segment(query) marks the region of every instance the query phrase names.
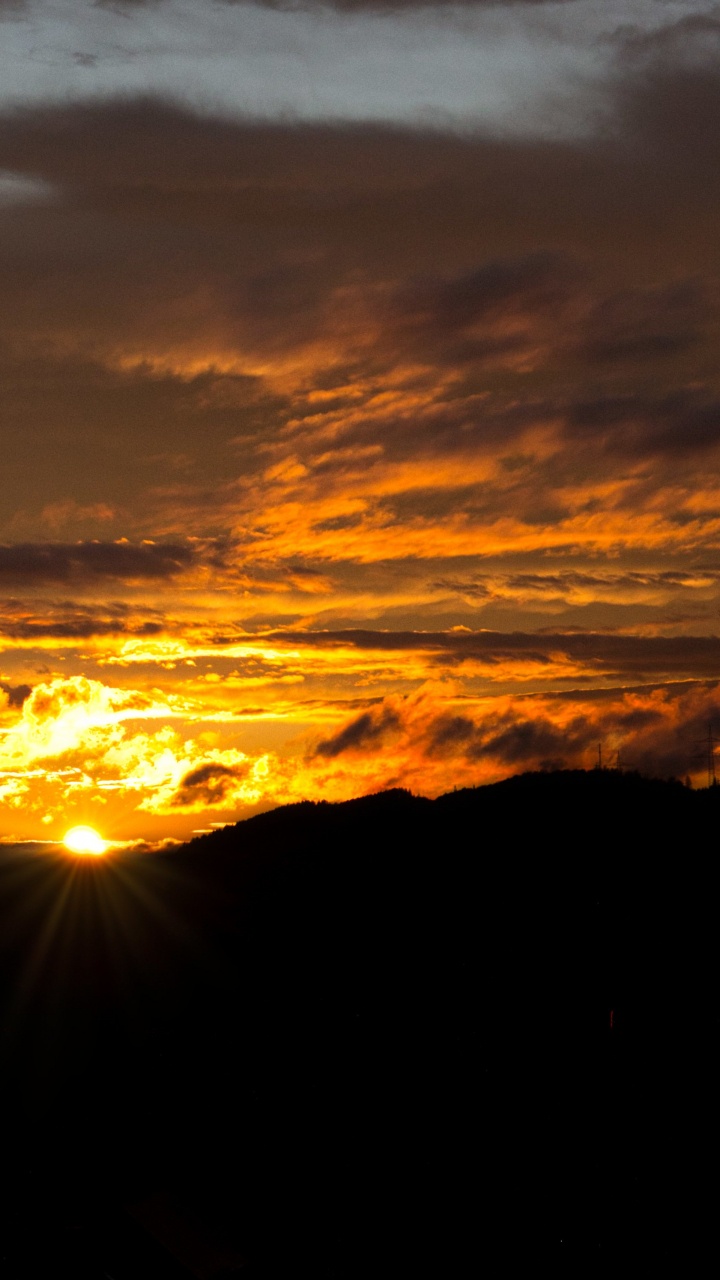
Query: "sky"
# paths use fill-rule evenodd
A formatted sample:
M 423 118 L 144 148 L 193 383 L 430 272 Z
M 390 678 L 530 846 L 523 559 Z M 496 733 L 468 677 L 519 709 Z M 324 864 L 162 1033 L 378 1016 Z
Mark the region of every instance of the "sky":
M 467 0 L 464 4 L 338 0 L 334 3 L 230 3 L 225 0 L 0 0 L 0 840 L 52 842 L 81 822 L 117 842 L 177 840 L 288 801 L 348 798 L 397 785 L 428 796 L 535 768 L 590 767 L 598 760 L 706 784 L 708 727 L 720 735 L 720 237 L 720 4 L 697 0 Z

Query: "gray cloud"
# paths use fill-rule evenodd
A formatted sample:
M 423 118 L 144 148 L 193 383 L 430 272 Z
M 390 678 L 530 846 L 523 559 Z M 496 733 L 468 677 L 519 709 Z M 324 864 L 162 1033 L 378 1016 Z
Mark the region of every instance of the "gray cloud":
M 190 808 L 203 804 L 210 806 L 220 804 L 235 788 L 238 782 L 247 772 L 247 766 L 229 766 L 211 762 L 193 768 L 183 776 L 169 806 L 175 809 Z
M 111 636 L 145 637 L 156 635 L 162 632 L 162 628 L 159 624 L 148 622 L 134 625 L 115 620 L 80 618 L 58 621 L 0 622 L 0 633 L 8 639 L 27 641 L 47 639 L 70 640 L 82 640 L 94 637 Z
M 687 455 L 712 449 L 720 442 L 720 394 L 716 397 L 701 389 L 692 387 L 672 391 L 665 395 L 632 394 L 612 397 L 600 397 L 590 401 L 579 400 L 566 408 L 566 430 L 569 437 L 576 437 L 582 431 L 605 437 L 611 442 L 613 450 L 621 454 L 639 454 L 658 453 Z
M 624 767 L 636 768 L 652 776 L 675 776 L 697 771 L 706 759 L 708 724 L 720 722 L 720 693 L 716 682 L 667 685 L 663 688 L 576 692 L 566 695 L 518 698 L 511 706 L 461 716 L 433 710 L 432 701 L 420 705 L 411 698 L 393 699 L 392 707 L 403 733 L 401 757 L 412 770 L 422 758 L 472 764 L 483 761 L 500 772 L 590 766 L 597 758 L 598 741 L 604 746 L 603 761 L 612 768 L 621 757 Z M 348 743 L 348 750 L 373 754 L 378 749 L 374 738 L 360 738 Z M 380 723 L 389 705 L 384 702 L 367 713 L 372 723 Z M 571 699 L 576 709 L 574 715 L 557 717 L 559 706 Z
M 351 749 L 365 750 L 371 746 L 377 747 L 386 734 L 399 728 L 400 722 L 397 714 L 390 706 L 385 706 L 379 713 L 365 712 L 353 720 L 338 733 L 330 738 L 321 742 L 316 749 L 316 755 L 332 759 Z
M 287 13 L 327 11 L 349 14 L 397 15 L 406 11 L 425 9 L 475 8 L 532 7 L 545 4 L 570 4 L 575 0 L 220 0 L 229 7 L 252 5 Z M 169 0 L 91 0 L 95 7 L 118 11 L 158 7 Z M 26 4 L 28 0 L 0 0 L 0 13 L 3 5 L 18 8 Z
M 378 14 L 386 13 L 390 15 L 413 9 L 432 8 L 438 9 L 463 7 L 476 8 L 499 8 L 504 6 L 525 5 L 529 7 L 542 4 L 557 3 L 572 3 L 574 0 L 222 0 L 227 4 L 235 4 L 254 3 L 267 8 L 290 12 L 329 9 L 348 14 L 367 12 Z M 149 0 L 122 0 L 123 3 L 147 3 Z
M 544 596 L 564 596 L 575 590 L 588 590 L 600 593 L 610 591 L 619 593 L 676 589 L 695 589 L 720 582 L 720 567 L 669 570 L 646 570 L 598 573 L 576 570 L 562 570 L 555 572 L 529 572 L 501 574 L 492 579 L 480 577 L 466 580 L 461 578 L 442 578 L 431 584 L 434 589 L 458 592 L 481 601 L 493 596 L 493 583 L 510 593 Z
M 467 749 L 467 757 L 476 759 L 489 758 L 495 759 L 510 767 L 532 764 L 547 768 L 563 767 L 565 760 L 579 751 L 585 751 L 594 737 L 593 727 L 582 717 L 577 717 L 570 725 L 560 728 L 545 717 L 529 720 L 507 715 L 494 724 L 489 732 L 481 730 Z
M 395 14 L 409 9 L 434 8 L 440 9 L 461 7 L 494 8 L 519 5 L 531 6 L 553 3 L 572 3 L 574 0 L 220 0 L 229 7 L 250 4 L 285 12 L 312 11 L 325 9 L 348 13 L 366 12 Z M 97 7 L 122 10 L 144 7 L 156 7 L 168 0 L 92 0 Z M 0 0 L 0 5 L 22 5 L 27 0 Z
M 440 662 L 458 666 L 467 661 L 480 662 L 491 668 L 518 659 L 537 664 L 538 669 L 565 660 L 581 663 L 592 675 L 631 679 L 668 677 L 675 678 L 690 674 L 703 678 L 720 677 L 720 636 L 650 636 L 576 631 L 565 633 L 538 633 L 478 631 L 425 632 L 353 630 L 314 632 L 293 629 L 289 631 L 278 630 L 264 634 L 262 639 L 314 647 L 348 646 L 361 650 L 399 653 L 423 651 Z
M 720 37 L 720 8 L 716 6 L 710 13 L 691 13 L 652 30 L 646 30 L 636 25 L 626 24 L 618 28 L 609 39 L 617 47 L 622 58 L 630 63 L 691 62 L 708 54 L 716 54 Z
M 0 635 L 12 640 L 29 641 L 57 638 L 81 641 L 92 637 L 132 636 L 145 637 L 157 635 L 167 630 L 167 622 L 158 611 L 146 605 L 137 608 L 120 601 L 85 604 L 72 600 L 33 599 L 6 598 L 0 601 Z
M 509 511 L 538 531 L 568 515 L 567 491 L 597 479 L 608 483 L 645 458 L 651 466 L 625 499 L 629 508 L 682 480 L 688 493 L 718 466 L 720 386 L 716 357 L 720 263 L 716 229 L 718 76 L 667 69 L 620 80 L 606 136 L 531 143 L 435 129 L 232 122 L 147 100 L 7 112 L 0 135 L 0 166 L 51 183 L 60 195 L 56 206 L 2 211 L 0 277 L 6 302 L 0 322 L 5 539 L 36 498 L 31 520 L 69 493 L 81 509 L 100 501 L 134 514 L 127 533 L 177 528 L 202 533 L 238 521 L 255 529 L 253 477 L 292 451 L 306 465 L 319 494 L 357 468 L 356 449 L 375 449 L 385 463 L 496 450 L 508 464 L 499 481 L 456 487 L 427 485 L 371 499 L 379 519 L 498 519 Z M 258 369 L 297 360 L 314 344 L 325 354 L 311 382 L 280 395 L 258 375 L 219 372 L 219 367 Z M 561 437 L 550 458 L 521 452 L 516 438 L 536 430 Z M 319 533 L 363 524 L 358 514 L 319 514 Z M 392 400 L 379 412 L 377 390 L 397 385 L 408 391 L 409 409 Z
M 8 705 L 13 708 L 18 708 L 22 706 L 32 691 L 30 686 L 23 684 L 15 686 L 10 685 L 4 681 L 0 681 L 0 691 L 6 694 L 8 701 Z
M 0 545 L 0 582 L 30 583 L 68 581 L 74 578 L 161 579 L 168 578 L 187 569 L 193 561 L 194 553 L 189 544 L 159 543 L 155 545 L 135 545 L 123 542 L 102 543 L 93 541 L 70 544 L 46 543 L 20 543 L 12 545 Z

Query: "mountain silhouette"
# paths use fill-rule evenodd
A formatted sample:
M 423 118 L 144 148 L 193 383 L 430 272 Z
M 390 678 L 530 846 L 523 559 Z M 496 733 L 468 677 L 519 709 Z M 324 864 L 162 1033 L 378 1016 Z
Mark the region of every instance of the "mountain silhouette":
M 7 1275 L 21 1278 L 67 1270 L 76 1277 L 201 1276 L 459 1276 L 497 1256 L 516 1261 L 667 1256 L 710 1229 L 712 1186 L 699 1152 L 713 1147 L 718 1025 L 716 837 L 720 792 L 598 770 L 525 775 L 430 801 L 399 789 L 340 804 L 303 802 L 259 815 L 166 852 L 97 860 L 7 853 L 0 862 L 0 972 Z

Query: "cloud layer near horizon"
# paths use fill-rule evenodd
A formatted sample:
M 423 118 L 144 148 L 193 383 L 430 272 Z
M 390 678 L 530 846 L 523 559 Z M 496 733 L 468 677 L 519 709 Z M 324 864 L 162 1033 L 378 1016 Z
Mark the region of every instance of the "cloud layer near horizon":
M 710 6 L 656 28 L 617 33 L 613 78 L 596 102 L 592 126 L 555 138 L 426 125 L 250 120 L 150 97 L 7 108 L 0 133 L 1 424 L 0 549 L 0 756 L 9 836 L 59 830 L 65 818 L 110 813 L 120 836 L 184 834 L 204 811 L 229 816 L 303 795 L 338 797 L 398 781 L 430 793 L 524 768 L 590 762 L 599 739 L 650 771 L 702 774 L 695 740 L 716 714 L 720 599 L 720 251 L 717 238 L 720 76 L 711 56 L 719 19 Z

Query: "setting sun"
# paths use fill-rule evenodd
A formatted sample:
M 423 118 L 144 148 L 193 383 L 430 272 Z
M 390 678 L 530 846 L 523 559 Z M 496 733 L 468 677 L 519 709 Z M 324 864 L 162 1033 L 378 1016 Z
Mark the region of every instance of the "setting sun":
M 82 855 L 100 856 L 106 852 L 107 844 L 97 832 L 90 827 L 80 826 L 69 830 L 63 840 L 65 847 L 71 852 Z

